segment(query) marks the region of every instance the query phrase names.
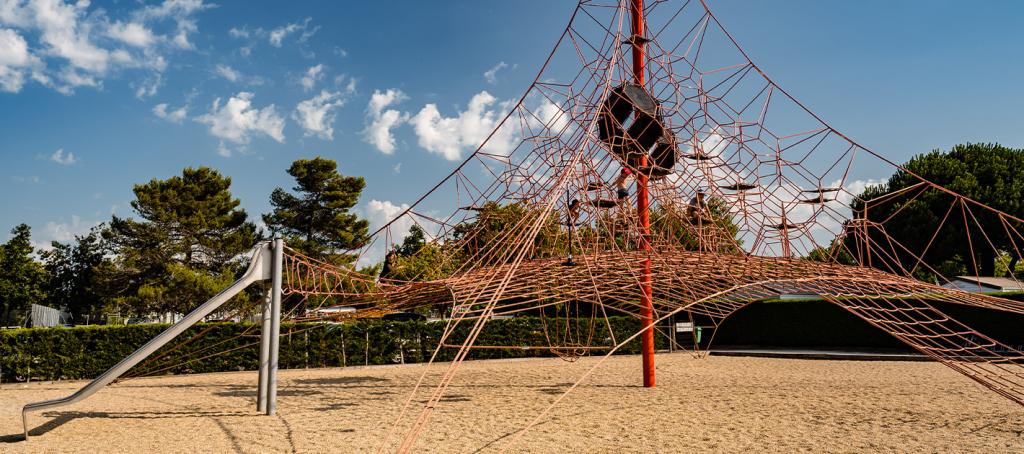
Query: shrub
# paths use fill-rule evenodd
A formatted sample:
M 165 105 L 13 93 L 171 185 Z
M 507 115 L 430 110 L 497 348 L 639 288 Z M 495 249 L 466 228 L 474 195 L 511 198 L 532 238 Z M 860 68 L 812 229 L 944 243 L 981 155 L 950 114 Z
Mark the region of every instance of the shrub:
M 83 379 L 96 377 L 164 330 L 167 324 L 116 326 L 88 326 L 68 328 L 37 328 L 0 331 L 0 381 Z M 446 326 L 445 322 L 361 320 L 342 324 L 282 323 L 279 359 L 280 368 L 304 368 L 425 362 L 430 359 Z M 259 326 L 251 323 L 206 323 L 194 326 L 131 370 L 126 376 L 254 370 L 258 367 Z M 531 317 L 491 320 L 477 338 L 476 345 L 507 346 L 548 346 L 540 319 Z M 553 355 L 548 349 L 473 349 L 468 359 L 516 358 Z M 640 330 L 640 320 L 629 317 L 609 317 L 616 339 L 624 339 Z M 471 330 L 472 322 L 466 321 L 455 328 L 446 343 L 459 346 Z M 602 322 L 595 330 L 594 345 L 610 345 L 606 330 Z M 636 354 L 640 350 L 638 338 L 618 350 L 618 354 Z M 444 347 L 438 355 L 438 360 L 450 361 L 457 350 Z M 656 348 L 667 348 L 666 339 L 658 334 Z

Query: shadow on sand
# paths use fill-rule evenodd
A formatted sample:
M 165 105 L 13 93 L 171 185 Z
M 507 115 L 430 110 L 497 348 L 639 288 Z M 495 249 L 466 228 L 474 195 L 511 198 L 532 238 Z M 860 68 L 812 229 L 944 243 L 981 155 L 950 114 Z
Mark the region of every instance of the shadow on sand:
M 60 427 L 71 421 L 82 418 L 113 419 L 167 419 L 196 417 L 207 418 L 242 416 L 249 416 L 253 413 L 243 412 L 199 411 L 157 411 L 135 412 L 85 412 L 67 411 L 65 412 L 50 412 L 44 413 L 40 416 L 52 418 L 41 425 L 32 428 L 29 432 L 30 437 L 40 436 Z M 0 436 L 0 443 L 12 443 L 25 440 L 22 433 Z

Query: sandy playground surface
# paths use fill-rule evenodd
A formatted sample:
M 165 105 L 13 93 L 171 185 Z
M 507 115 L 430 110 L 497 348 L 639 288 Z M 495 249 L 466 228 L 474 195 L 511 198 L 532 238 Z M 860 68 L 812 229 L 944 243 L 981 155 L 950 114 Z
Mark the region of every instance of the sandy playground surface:
M 1024 409 L 935 362 L 873 362 L 721 357 L 698 359 L 681 353 L 657 355 L 657 389 L 639 388 L 640 358 L 635 356 L 613 357 L 509 450 L 515 452 L 568 452 L 799 451 L 1024 452 Z M 33 437 L 29 443 L 21 441 L 20 407 L 26 402 L 65 396 L 84 383 L 71 382 L 0 385 L 0 452 L 376 452 L 425 365 L 280 371 L 279 415 L 265 418 L 254 411 L 256 372 L 229 373 L 137 379 L 119 383 L 72 407 L 30 416 Z M 571 363 L 553 359 L 465 362 L 416 446 L 416 452 L 495 452 L 507 447 L 511 432 L 520 428 L 596 362 L 594 357 Z M 429 369 L 435 377 L 443 370 L 441 365 Z

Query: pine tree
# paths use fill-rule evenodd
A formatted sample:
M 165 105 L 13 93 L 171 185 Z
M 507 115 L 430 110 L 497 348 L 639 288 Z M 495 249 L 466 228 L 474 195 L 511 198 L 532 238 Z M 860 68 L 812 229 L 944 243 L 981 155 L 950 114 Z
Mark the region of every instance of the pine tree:
M 113 217 L 109 228 L 104 234 L 119 257 L 117 276 L 109 276 L 107 285 L 118 288 L 123 300 L 129 303 L 137 313 L 174 311 L 184 312 L 216 292 L 211 288 L 189 298 L 180 297 L 184 293 L 195 293 L 193 288 L 174 288 L 176 283 L 183 284 L 196 278 L 181 279 L 184 270 L 218 278 L 241 265 L 237 259 L 257 242 L 256 229 L 229 190 L 231 180 L 211 168 L 184 168 L 182 175 L 163 180 L 155 180 L 133 187 L 136 199 L 131 203 L 139 220 Z
M 277 187 L 271 195 L 270 201 L 274 209 L 272 213 L 263 216 L 264 221 L 273 232 L 282 234 L 290 246 L 310 256 L 339 264 L 350 264 L 354 258 L 350 252 L 366 244 L 369 223 L 350 211 L 356 204 L 365 184 L 362 177 L 347 177 L 338 173 L 336 161 L 318 157 L 310 160 L 296 160 L 287 171 L 298 183 L 293 189 L 295 195 Z
M 185 168 L 182 175 L 163 180 L 155 180 L 133 187 L 136 198 L 131 204 L 141 221 L 113 217 L 110 229 L 116 234 L 115 239 L 124 240 L 115 244 L 139 250 L 157 245 L 160 254 L 191 267 L 214 270 L 241 253 L 250 249 L 255 241 L 255 226 L 247 220 L 247 212 L 236 207 L 241 203 L 228 191 L 232 180 L 207 167 Z
M 892 249 L 892 257 L 906 269 L 919 268 L 919 277 L 931 281 L 934 274 L 916 265 L 919 258 L 906 251 L 927 251 L 922 260 L 946 277 L 977 272 L 983 276 L 995 276 L 997 261 L 1003 253 L 1009 254 L 1009 263 L 1000 267 L 1002 274 L 1016 269 L 1019 256 L 1019 239 L 1013 238 L 1003 220 L 996 213 L 986 210 L 977 210 L 969 204 L 955 207 L 955 215 L 943 221 L 956 199 L 947 192 L 931 189 L 920 192 L 899 193 L 920 181 L 919 176 L 968 198 L 1016 217 L 1024 217 L 1024 178 L 1019 177 L 1024 164 L 1024 149 L 1013 149 L 994 144 L 969 144 L 955 145 L 948 153 L 937 150 L 913 157 L 883 185 L 867 187 L 851 204 L 855 217 L 864 218 L 864 201 L 896 193 L 895 197 L 869 207 L 867 218 L 873 222 L 885 222 L 885 234 L 902 246 Z M 892 244 L 877 228 L 868 231 L 874 245 Z M 849 251 L 857 251 L 856 236 L 848 235 L 846 240 Z M 896 265 L 880 257 L 874 265 L 887 269 Z M 942 226 L 938 232 L 922 232 L 922 226 Z

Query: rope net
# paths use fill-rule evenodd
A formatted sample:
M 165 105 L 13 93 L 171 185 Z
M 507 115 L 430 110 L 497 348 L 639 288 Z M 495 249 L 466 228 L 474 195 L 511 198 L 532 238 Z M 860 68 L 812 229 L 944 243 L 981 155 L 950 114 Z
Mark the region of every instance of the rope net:
M 526 313 L 545 317 L 546 348 L 569 360 L 597 352 L 609 355 L 639 334 L 601 346 L 609 313 L 643 317 L 641 280 L 648 260 L 656 323 L 678 314 L 707 318 L 715 327 L 745 305 L 782 294 L 813 295 L 839 306 L 912 347 L 1015 402 L 1024 404 L 1024 354 L 942 313 L 937 302 L 1024 314 L 1024 304 L 1003 298 L 941 287 L 956 278 L 928 259 L 940 232 L 958 231 L 970 251 L 969 269 L 980 282 L 977 257 L 1021 258 L 1021 220 L 924 179 L 850 139 L 820 119 L 766 76 L 736 43 L 703 1 L 650 1 L 644 10 L 648 26 L 642 36 L 631 36 L 627 1 L 582 1 L 535 80 L 485 139 L 454 171 L 373 235 L 362 249 L 351 252 L 361 265 L 385 261 L 380 278 L 317 260 L 290 249 L 285 254 L 284 292 L 301 301 L 294 320 L 339 320 L 427 308 L 443 308 L 447 325 L 433 358 L 444 347 L 457 352 L 441 376 L 421 377 L 394 426 L 408 432 L 391 434 L 384 444 L 398 442 L 398 451 L 411 450 L 470 350 L 489 347 L 474 342 L 493 317 Z M 905 245 L 889 234 L 897 213 L 923 198 L 947 208 L 934 225 L 919 225 L 921 242 Z M 899 172 L 909 184 L 875 198 L 860 198 L 864 183 L 881 172 Z M 650 234 L 645 236 L 637 214 L 637 180 L 650 187 Z M 647 72 L 644 85 L 634 85 L 630 49 L 638 41 L 645 46 Z M 413 226 L 426 234 L 426 244 L 398 259 L 394 252 Z M 471 326 L 466 340 L 449 344 L 448 337 L 460 323 Z M 882 220 L 868 213 L 885 209 L 890 215 Z M 355 308 L 349 312 L 325 311 L 338 306 Z M 1000 231 L 982 228 L 996 221 Z

